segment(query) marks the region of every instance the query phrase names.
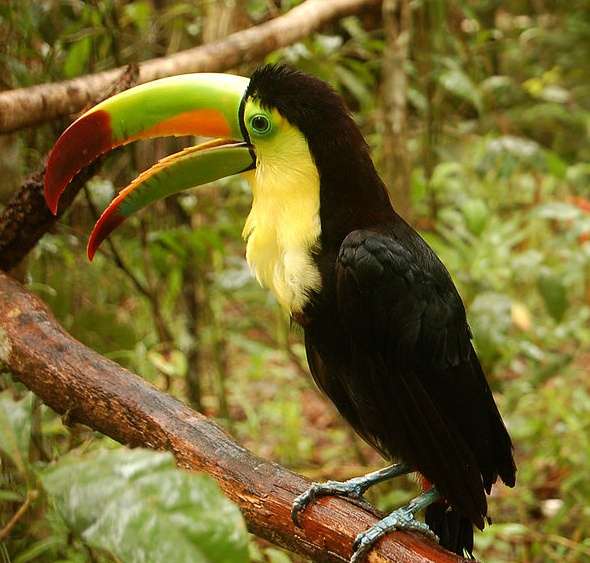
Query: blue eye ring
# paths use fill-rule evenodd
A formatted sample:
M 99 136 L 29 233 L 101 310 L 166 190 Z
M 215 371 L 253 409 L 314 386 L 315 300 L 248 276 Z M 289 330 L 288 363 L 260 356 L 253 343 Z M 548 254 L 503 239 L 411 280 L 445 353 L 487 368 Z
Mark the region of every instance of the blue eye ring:
M 272 124 L 270 119 L 267 115 L 263 114 L 254 114 L 250 119 L 250 125 L 254 133 L 258 135 L 267 135 L 272 129 Z

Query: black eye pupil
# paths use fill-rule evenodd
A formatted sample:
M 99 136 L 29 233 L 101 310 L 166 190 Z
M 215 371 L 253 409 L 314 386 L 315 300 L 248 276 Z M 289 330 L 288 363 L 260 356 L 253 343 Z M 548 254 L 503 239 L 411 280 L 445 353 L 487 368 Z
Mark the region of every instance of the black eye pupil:
M 267 131 L 270 125 L 268 120 L 266 117 L 259 115 L 260 116 L 255 116 L 252 121 L 252 125 L 254 129 L 260 132 L 264 132 Z

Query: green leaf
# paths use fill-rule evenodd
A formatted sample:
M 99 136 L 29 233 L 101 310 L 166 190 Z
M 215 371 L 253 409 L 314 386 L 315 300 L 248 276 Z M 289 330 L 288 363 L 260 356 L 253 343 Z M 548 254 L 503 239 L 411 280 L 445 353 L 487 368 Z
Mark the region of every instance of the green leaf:
M 270 563 L 291 563 L 291 559 L 286 553 L 275 548 L 268 548 L 265 550 L 265 554 L 269 562 Z
M 238 563 L 247 561 L 247 535 L 245 525 L 238 509 L 222 495 L 217 485 L 210 477 L 181 471 L 175 467 L 174 459 L 170 454 L 138 449 L 130 450 L 121 448 L 116 450 L 102 450 L 91 455 L 68 454 L 41 475 L 42 482 L 57 508 L 72 530 L 91 546 L 106 550 L 127 563 Z
M 123 9 L 125 16 L 137 26 L 140 30 L 146 30 L 150 22 L 152 15 L 152 7 L 150 3 L 146 1 L 138 1 L 125 5 Z
M 334 71 L 340 81 L 343 85 L 358 101 L 363 107 L 367 107 L 371 104 L 372 98 L 372 94 L 364 83 L 360 80 L 356 74 L 343 66 L 335 66 Z
M 14 491 L 11 491 L 7 489 L 0 489 L 0 503 L 7 502 L 18 502 L 23 503 L 23 496 L 18 493 Z
M 92 42 L 90 37 L 86 36 L 77 41 L 69 48 L 64 65 L 64 73 L 67 78 L 72 78 L 81 74 L 86 70 L 86 67 L 91 51 Z
M 482 109 L 482 101 L 481 96 L 477 88 L 468 75 L 458 68 L 452 68 L 452 69 L 442 72 L 439 78 L 440 85 L 450 93 L 468 102 L 481 113 Z
M 28 461 L 28 457 L 31 429 L 31 417 L 33 396 L 29 392 L 21 401 L 15 401 L 8 390 L 0 394 L 0 448 L 12 461 L 20 472 L 25 472 Z
M 546 165 L 549 173 L 554 176 L 560 179 L 566 178 L 567 170 L 567 165 L 565 161 L 556 153 L 552 151 L 546 151 L 545 153 Z
M 461 210 L 464 216 L 468 228 L 473 234 L 477 236 L 481 235 L 487 224 L 490 217 L 490 211 L 484 201 L 478 198 L 473 198 L 465 201 L 461 207 Z
M 23 499 L 22 495 L 14 491 L 9 490 L 5 489 L 0 489 L 0 504 L 3 502 L 18 502 L 22 503 Z
M 185 377 L 187 370 L 187 360 L 185 355 L 179 350 L 172 350 L 165 354 L 153 350 L 149 352 L 147 356 L 156 369 L 160 371 L 164 374 L 171 377 Z
M 35 542 L 17 556 L 13 561 L 13 563 L 25 563 L 36 560 L 39 561 L 40 556 L 58 546 L 62 543 L 62 539 L 58 537 L 48 537 Z M 40 559 L 44 561 L 48 559 Z
M 539 291 L 543 299 L 547 311 L 555 321 L 560 322 L 569 306 L 569 302 L 566 288 L 561 276 L 550 272 L 544 272 L 538 277 L 537 286 Z
M 481 292 L 473 301 L 470 308 L 470 323 L 473 330 L 474 338 L 480 359 L 486 363 L 490 363 L 498 357 L 508 341 L 508 334 L 511 324 L 511 311 L 512 303 L 510 298 L 506 295 L 494 292 Z

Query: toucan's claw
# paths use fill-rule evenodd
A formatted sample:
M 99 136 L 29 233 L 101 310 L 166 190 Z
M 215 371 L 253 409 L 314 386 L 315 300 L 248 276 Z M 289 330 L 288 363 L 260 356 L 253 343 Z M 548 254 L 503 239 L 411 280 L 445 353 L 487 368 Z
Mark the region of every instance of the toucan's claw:
M 358 534 L 353 544 L 353 554 L 349 563 L 360 563 L 373 547 L 377 541 L 389 532 L 397 530 L 414 531 L 422 533 L 438 544 L 439 538 L 426 524 L 415 519 L 415 513 L 425 508 L 440 498 L 439 492 L 433 487 L 414 499 L 407 505 L 394 511 L 364 532 Z
M 439 539 L 430 529 L 426 524 L 415 519 L 413 511 L 405 507 L 396 510 L 367 530 L 359 534 L 356 538 L 353 544 L 353 554 L 349 563 L 360 563 L 366 556 L 378 540 L 389 532 L 397 530 L 416 531 L 424 534 L 431 539 L 438 543 Z
M 367 489 L 376 484 L 404 474 L 411 473 L 412 469 L 409 465 L 399 463 L 367 474 L 363 476 L 355 477 L 343 482 L 335 481 L 328 481 L 324 483 L 313 483 L 310 488 L 296 498 L 292 506 L 291 515 L 293 521 L 295 525 L 300 526 L 299 516 L 306 508 L 311 503 L 321 496 L 326 496 L 331 495 L 360 500 L 363 496 Z
M 328 481 L 324 483 L 314 483 L 303 493 L 297 497 L 293 503 L 291 513 L 291 517 L 296 526 L 300 526 L 299 516 L 307 507 L 319 497 L 331 495 L 355 499 L 362 499 L 364 493 L 369 486 L 362 477 L 357 477 L 344 482 L 332 481 Z

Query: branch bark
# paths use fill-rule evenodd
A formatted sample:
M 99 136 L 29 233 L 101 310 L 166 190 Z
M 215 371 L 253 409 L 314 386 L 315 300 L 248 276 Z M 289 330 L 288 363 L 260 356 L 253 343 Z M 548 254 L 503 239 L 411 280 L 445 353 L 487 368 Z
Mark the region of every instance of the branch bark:
M 275 50 L 293 43 L 307 36 L 330 21 L 355 13 L 366 7 L 379 5 L 379 0 L 308 0 L 283 15 L 260 25 L 235 33 L 222 40 L 176 53 L 170 56 L 152 59 L 140 64 L 139 84 L 163 77 L 190 72 L 205 72 L 226 70 L 242 63 L 258 59 Z M 61 82 L 41 85 L 0 93 L 0 133 L 14 131 L 77 112 L 96 98 L 115 81 L 123 69 L 118 68 Z
M 85 424 L 124 444 L 171 451 L 181 467 L 208 473 L 215 478 L 228 497 L 239 505 L 252 532 L 274 543 L 320 562 L 346 562 L 350 556 L 352 543 L 357 534 L 377 521 L 377 512 L 338 498 L 325 498 L 309 507 L 303 515 L 303 529 L 295 528 L 290 518 L 290 509 L 294 498 L 305 490 L 310 482 L 278 465 L 262 460 L 237 444 L 214 423 L 116 364 L 84 346 L 66 333 L 59 325 L 43 303 L 6 274 L 0 273 L 0 360 L 30 389 L 58 413 L 67 415 L 69 420 Z M 415 563 L 421 562 L 454 563 L 465 561 L 423 538 L 409 533 L 397 532 L 385 537 L 370 554 L 368 561 L 374 563 L 394 562 Z

